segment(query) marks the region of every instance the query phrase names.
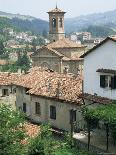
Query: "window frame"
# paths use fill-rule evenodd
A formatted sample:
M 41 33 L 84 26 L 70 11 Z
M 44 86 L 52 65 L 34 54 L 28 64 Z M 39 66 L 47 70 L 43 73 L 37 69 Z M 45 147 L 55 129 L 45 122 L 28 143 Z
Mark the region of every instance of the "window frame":
M 56 120 L 56 106 L 50 105 L 50 119 Z
M 9 90 L 7 89 L 2 89 L 2 95 L 3 97 L 8 96 L 9 96 Z
M 72 109 L 69 111 L 70 115 L 70 123 L 76 122 L 77 121 L 76 116 L 77 118 L 77 110 Z
M 100 74 L 100 88 L 109 89 L 116 89 L 116 75 L 106 74 Z M 103 80 L 103 78 L 104 78 L 104 79 Z M 102 84 L 102 82 L 103 82 L 103 83 Z
M 23 103 L 23 105 L 22 105 L 22 110 L 25 113 L 27 112 L 27 104 L 26 103 Z M 25 106 L 24 106 L 25 105 Z M 25 108 L 24 108 L 25 107 Z M 25 110 L 24 110 L 25 109 Z
M 35 114 L 39 116 L 41 115 L 41 106 L 39 102 L 35 102 Z M 39 110 L 38 111 L 38 109 L 39 109 Z

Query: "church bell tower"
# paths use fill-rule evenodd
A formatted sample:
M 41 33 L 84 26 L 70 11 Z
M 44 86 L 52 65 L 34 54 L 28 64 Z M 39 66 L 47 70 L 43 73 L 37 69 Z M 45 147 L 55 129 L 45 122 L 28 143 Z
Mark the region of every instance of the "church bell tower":
M 51 43 L 52 41 L 56 41 L 62 39 L 66 38 L 65 37 L 64 24 L 64 14 L 67 13 L 63 11 L 59 9 L 58 9 L 57 5 L 56 8 L 46 13 L 50 14 L 49 15 L 49 36 Z

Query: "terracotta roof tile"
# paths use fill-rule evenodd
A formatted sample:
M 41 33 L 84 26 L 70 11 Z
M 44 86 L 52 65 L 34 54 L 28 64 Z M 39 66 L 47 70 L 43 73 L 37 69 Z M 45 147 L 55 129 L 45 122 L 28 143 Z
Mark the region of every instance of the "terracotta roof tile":
M 112 100 L 108 98 L 99 96 L 93 95 L 86 93 L 82 94 L 78 97 L 91 101 L 92 101 L 96 103 L 105 104 L 112 103 Z
M 82 77 L 78 76 L 76 77 L 70 76 L 72 75 L 58 74 L 57 72 L 53 72 L 53 73 L 43 70 L 42 69 L 38 67 L 35 67 L 30 70 L 30 73 L 23 75 L 14 83 L 17 85 L 31 89 L 29 91 L 30 94 L 46 97 L 54 98 L 67 101 L 68 102 L 80 102 L 80 98 L 78 98 L 82 91 Z
M 37 50 L 38 52 L 44 49 L 48 51 L 48 52 L 52 52 L 61 57 L 65 56 L 64 55 L 60 53 L 54 49 L 53 49 L 48 46 L 43 46 Z M 34 56 L 34 54 L 31 55 Z
M 17 73 L 12 73 L 4 72 L 0 72 L 0 85 L 11 85 L 14 81 L 18 79 L 20 75 Z
M 59 9 L 59 8 L 56 7 L 56 8 L 49 11 L 46 13 L 67 13 L 65 12 L 64 11 Z
M 86 47 L 74 42 L 67 38 L 63 38 L 65 39 L 61 39 L 59 40 L 48 44 L 47 47 L 54 48 L 52 49 L 63 48 L 79 48 Z

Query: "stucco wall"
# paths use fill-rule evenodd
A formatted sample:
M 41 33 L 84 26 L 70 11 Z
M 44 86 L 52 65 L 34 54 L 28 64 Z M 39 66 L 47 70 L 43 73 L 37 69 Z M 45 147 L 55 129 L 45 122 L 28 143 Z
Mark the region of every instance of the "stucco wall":
M 98 68 L 99 69 L 103 68 L 105 69 L 109 69 L 116 70 L 116 43 L 112 41 L 109 40 L 101 46 L 89 54 L 84 58 L 84 92 L 91 94 L 97 93 L 96 94 L 100 95 L 99 96 L 107 97 L 112 99 L 116 99 L 116 90 L 112 90 L 107 88 L 100 88 L 100 73 L 96 72 Z
M 70 124 L 70 110 L 72 109 L 77 110 L 76 115 L 77 122 L 83 120 L 80 112 L 77 112 L 80 110 L 79 106 L 72 104 L 64 103 L 57 101 L 45 98 L 35 96 L 27 97 L 27 95 L 23 94 L 24 92 L 24 88 L 20 87 L 17 87 L 17 98 L 16 102 L 17 108 L 21 107 L 22 108 L 23 103 L 26 103 L 27 105 L 27 113 L 26 113 L 29 118 L 36 122 L 41 122 L 43 123 L 48 122 L 53 126 L 60 129 L 66 130 L 70 130 L 71 125 Z M 50 119 L 50 105 L 52 105 L 56 107 L 56 120 Z M 36 114 L 35 113 L 35 102 L 39 102 L 40 104 L 41 110 L 41 114 L 40 116 Z M 81 128 L 83 124 L 83 121 L 81 121 L 80 125 L 79 127 Z

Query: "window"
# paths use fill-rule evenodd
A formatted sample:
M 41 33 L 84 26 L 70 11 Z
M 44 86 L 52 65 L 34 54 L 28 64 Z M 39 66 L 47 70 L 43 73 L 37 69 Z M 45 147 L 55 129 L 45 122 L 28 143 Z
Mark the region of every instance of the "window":
M 35 105 L 35 114 L 40 115 L 41 115 L 40 103 L 36 102 Z
M 73 122 L 77 121 L 76 120 L 76 110 L 71 109 L 70 112 L 70 123 Z
M 54 17 L 52 20 L 52 27 L 55 28 L 56 28 L 56 19 Z
M 116 89 L 116 76 L 106 75 L 100 75 L 100 87 L 103 88 L 107 88 Z
M 23 109 L 22 109 L 25 114 L 26 112 L 26 103 L 23 103 Z
M 60 18 L 59 23 L 60 28 L 62 28 L 62 18 Z
M 2 96 L 8 96 L 9 94 L 8 93 L 8 89 L 2 89 Z
M 54 106 L 50 106 L 50 118 L 52 119 L 56 119 L 56 107 Z

